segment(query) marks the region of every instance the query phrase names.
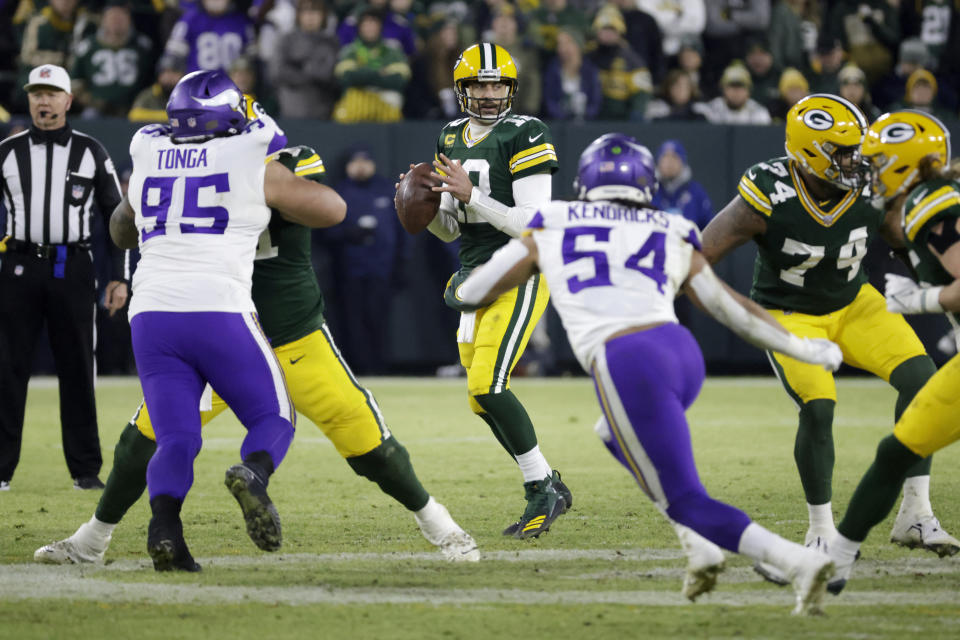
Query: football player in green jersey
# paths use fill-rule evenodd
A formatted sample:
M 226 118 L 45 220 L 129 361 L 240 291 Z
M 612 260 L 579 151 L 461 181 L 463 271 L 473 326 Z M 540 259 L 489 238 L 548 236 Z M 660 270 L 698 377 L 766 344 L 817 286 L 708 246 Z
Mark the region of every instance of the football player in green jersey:
M 869 127 L 863 147 L 863 155 L 870 164 L 874 193 L 883 198 L 902 226 L 908 251 L 920 284 L 901 276 L 886 274 L 886 308 L 897 313 L 946 313 L 955 328 L 960 310 L 960 170 L 950 168 L 950 137 L 945 125 L 931 115 L 915 111 L 900 111 L 881 116 Z M 896 423 L 893 433 L 880 441 L 874 461 L 858 485 L 828 550 L 836 565 L 838 573 L 828 588 L 837 594 L 850 576 L 860 546 L 872 527 L 884 519 L 891 510 L 908 470 L 936 451 L 960 439 L 960 355 L 955 355 L 924 385 Z M 960 541 L 945 535 L 934 550 L 943 557 L 960 552 Z
M 267 229 L 262 233 L 254 265 L 252 294 L 262 326 L 282 366 L 294 407 L 312 421 L 327 435 L 355 473 L 377 483 L 379 487 L 413 513 L 423 535 L 451 561 L 479 561 L 476 543 L 420 484 L 405 448 L 390 432 L 372 394 L 357 381 L 334 342 L 323 318 L 323 298 L 310 261 L 311 236 L 308 227 L 285 221 L 275 212 Z M 40 547 L 33 556 L 37 562 L 56 564 L 102 562 L 114 528 L 146 488 L 146 467 L 157 446 L 146 407 L 142 403 L 116 444 L 113 467 L 94 516 L 68 538 Z M 325 174 L 323 163 L 314 150 L 303 146 L 280 151 L 275 159 L 302 177 L 321 182 Z M 229 407 L 214 393 L 209 405 L 201 408 L 201 420 L 204 425 Z
M 754 165 L 742 176 L 736 197 L 709 224 L 703 234 L 704 254 L 712 264 L 751 239 L 758 245 L 751 297 L 771 312 L 789 330 L 800 336 L 830 338 L 842 347 L 845 362 L 884 378 L 898 391 L 894 419 L 898 419 L 916 393 L 935 372 L 935 366 L 903 316 L 887 311 L 883 296 L 870 285 L 860 265 L 871 239 L 879 232 L 892 246 L 901 246 L 895 220 L 873 206 L 859 149 L 868 124 L 858 108 L 839 96 L 816 93 L 798 102 L 787 114 L 785 148 L 788 155 Z M 778 354 L 769 354 L 772 366 L 800 412 L 794 454 L 809 511 L 808 545 L 823 547 L 836 532 L 831 505 L 834 456 L 832 428 L 836 391 L 832 374 Z M 913 465 L 904 486 L 904 498 L 890 540 L 906 546 L 934 549 L 949 535 L 941 529 L 929 503 L 930 458 Z
M 487 423 L 500 443 L 515 460 L 522 471 L 527 505 L 520 519 L 502 532 L 519 538 L 536 537 L 549 528 L 553 520 L 572 505 L 572 495 L 540 451 L 534 427 L 524 407 L 510 389 L 510 376 L 547 304 L 549 295 L 546 282 L 539 274 L 480 309 L 462 304 L 455 291 L 474 268 L 482 264 L 512 237 L 518 237 L 539 206 L 550 202 L 552 175 L 559 167 L 549 128 L 537 118 L 510 113 L 518 84 L 517 68 L 510 54 L 497 44 L 479 43 L 465 49 L 454 66 L 454 84 L 459 106 L 469 116 L 449 123 L 442 130 L 437 141 L 434 176 L 443 181 L 440 210 L 427 229 L 448 243 L 460 236 L 460 268 L 450 279 L 444 295 L 446 304 L 462 314 L 457 336 L 461 364 L 466 368 L 470 409 Z

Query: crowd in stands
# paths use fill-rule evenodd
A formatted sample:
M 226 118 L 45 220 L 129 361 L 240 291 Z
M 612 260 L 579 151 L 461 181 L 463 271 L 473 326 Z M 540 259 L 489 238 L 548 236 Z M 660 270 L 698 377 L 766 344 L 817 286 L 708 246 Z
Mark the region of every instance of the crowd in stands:
M 181 75 L 197 69 L 223 69 L 274 116 L 354 122 L 387 122 L 405 119 L 450 119 L 459 115 L 452 82 L 452 66 L 464 47 L 481 40 L 499 43 L 512 54 L 520 71 L 516 110 L 556 120 L 697 120 L 733 124 L 763 124 L 781 120 L 793 103 L 811 92 L 836 92 L 859 104 L 870 117 L 892 108 L 911 107 L 953 120 L 960 107 L 960 0 L 368 0 L 364 3 L 347 0 L 0 0 L 0 122 L 11 122 L 27 112 L 22 86 L 28 70 L 41 63 L 66 66 L 74 83 L 73 117 L 125 117 L 137 121 L 162 121 L 166 97 Z

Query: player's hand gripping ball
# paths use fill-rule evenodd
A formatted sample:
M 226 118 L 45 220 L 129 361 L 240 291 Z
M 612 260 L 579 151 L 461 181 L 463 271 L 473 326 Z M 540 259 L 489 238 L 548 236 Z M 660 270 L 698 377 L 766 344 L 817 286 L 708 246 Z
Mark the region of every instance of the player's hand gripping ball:
M 440 185 L 429 175 L 433 169 L 430 163 L 419 163 L 405 174 L 398 186 L 395 196 L 395 206 L 400 221 L 405 230 L 411 234 L 416 234 L 424 230 L 435 217 L 439 209 L 441 197 L 441 193 L 432 191 L 431 187 Z

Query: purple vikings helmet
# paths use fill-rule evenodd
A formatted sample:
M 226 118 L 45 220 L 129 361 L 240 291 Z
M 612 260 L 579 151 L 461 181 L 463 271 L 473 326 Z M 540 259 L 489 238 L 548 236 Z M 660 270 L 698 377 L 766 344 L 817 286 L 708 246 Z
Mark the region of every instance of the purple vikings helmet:
M 618 133 L 608 133 L 596 139 L 584 150 L 579 159 L 577 176 L 574 182 L 576 197 L 582 200 L 623 200 L 641 204 L 649 204 L 658 188 L 654 158 L 650 151 L 636 141 L 633 137 Z
M 229 77 L 221 70 L 207 71 L 200 70 L 185 75 L 172 90 L 166 109 L 171 129 L 171 137 L 176 140 L 187 141 L 198 141 L 219 136 L 233 135 L 239 133 L 246 124 L 246 101 L 243 94 Z

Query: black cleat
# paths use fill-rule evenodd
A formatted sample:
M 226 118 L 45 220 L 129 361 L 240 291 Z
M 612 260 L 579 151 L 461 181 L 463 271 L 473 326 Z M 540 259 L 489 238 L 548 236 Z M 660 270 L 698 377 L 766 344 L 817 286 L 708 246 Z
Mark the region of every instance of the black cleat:
M 276 551 L 281 547 L 282 539 L 280 518 L 276 509 L 266 492 L 266 484 L 253 469 L 241 462 L 226 471 L 225 484 L 240 505 L 246 524 L 248 535 L 257 547 L 265 551 Z
M 563 497 L 565 504 L 563 511 L 565 514 L 572 506 L 572 494 L 568 487 L 562 482 L 560 474 L 557 470 L 553 470 L 551 479 L 558 493 Z
M 96 475 L 91 476 L 82 476 L 74 478 L 74 489 L 83 490 L 101 490 L 105 488 L 105 486 Z
M 155 514 L 151 519 L 148 530 L 148 539 L 147 550 L 152 560 L 156 571 L 178 571 L 197 572 L 201 571 L 201 567 L 193 558 L 183 538 L 182 523 L 178 517 L 175 521 Z

